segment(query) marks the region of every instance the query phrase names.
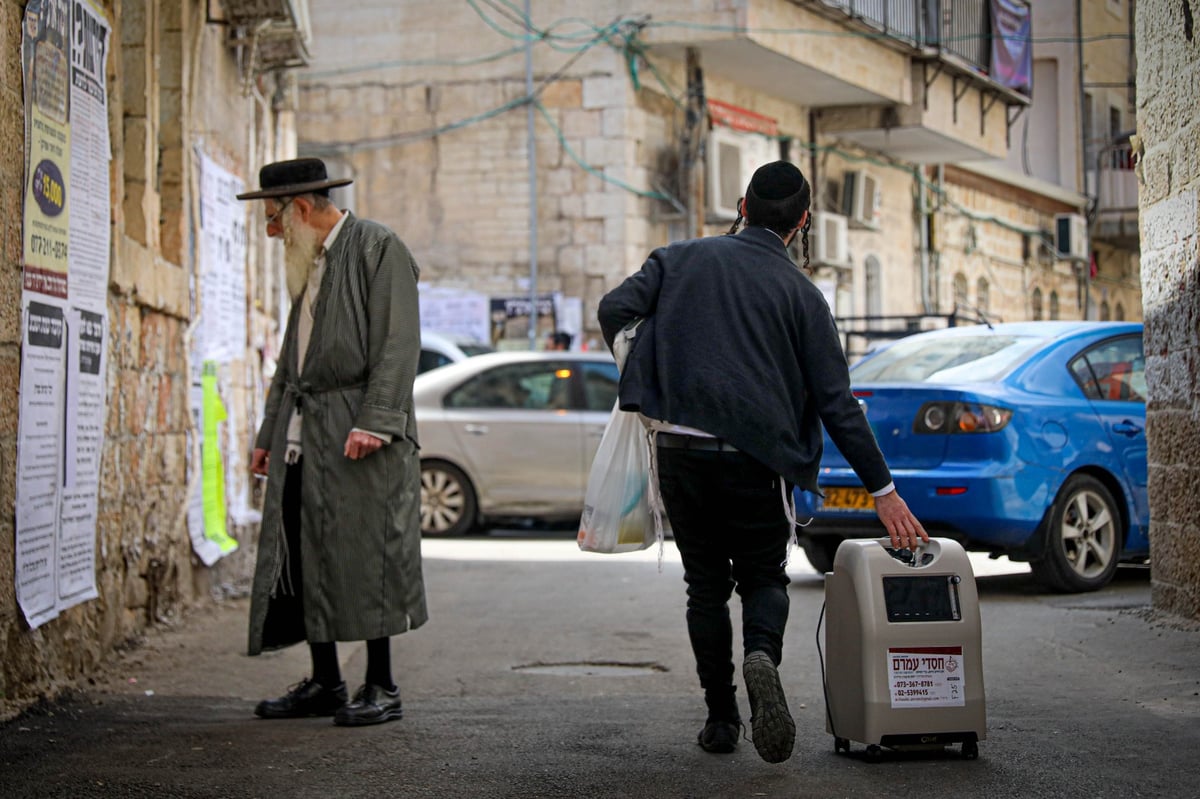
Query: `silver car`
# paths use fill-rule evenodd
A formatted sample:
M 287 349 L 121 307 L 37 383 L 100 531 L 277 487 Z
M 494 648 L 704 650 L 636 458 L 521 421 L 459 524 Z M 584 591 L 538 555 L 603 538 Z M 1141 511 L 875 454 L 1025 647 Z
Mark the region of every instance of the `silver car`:
M 523 351 L 483 354 L 418 375 L 414 385 L 414 400 L 421 450 L 421 527 L 424 535 L 454 536 L 464 534 L 487 522 L 502 519 L 564 520 L 580 516 L 590 466 L 617 397 L 619 371 L 608 353 Z
M 421 330 L 421 349 L 418 366 L 418 374 L 477 355 L 496 351 L 489 345 L 465 336 Z

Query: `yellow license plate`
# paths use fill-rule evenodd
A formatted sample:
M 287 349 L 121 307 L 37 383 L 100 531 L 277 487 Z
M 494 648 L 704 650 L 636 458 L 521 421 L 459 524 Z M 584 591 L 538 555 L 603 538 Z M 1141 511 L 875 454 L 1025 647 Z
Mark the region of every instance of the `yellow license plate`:
M 824 497 L 823 508 L 833 510 L 874 510 L 873 496 L 863 488 L 853 487 L 823 487 Z

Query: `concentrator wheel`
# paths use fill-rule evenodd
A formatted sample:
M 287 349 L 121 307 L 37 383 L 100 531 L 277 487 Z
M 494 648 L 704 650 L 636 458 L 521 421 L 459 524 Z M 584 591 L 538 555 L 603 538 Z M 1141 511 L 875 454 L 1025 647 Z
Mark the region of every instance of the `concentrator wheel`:
M 882 759 L 882 750 L 880 746 L 872 744 L 867 746 L 865 753 L 865 758 L 868 763 L 879 763 Z
M 850 742 L 848 739 L 840 737 L 835 737 L 835 754 L 848 753 L 850 752 Z
M 962 743 L 961 748 L 961 755 L 964 760 L 971 760 L 978 759 L 979 753 L 978 746 L 975 741 L 967 741 Z

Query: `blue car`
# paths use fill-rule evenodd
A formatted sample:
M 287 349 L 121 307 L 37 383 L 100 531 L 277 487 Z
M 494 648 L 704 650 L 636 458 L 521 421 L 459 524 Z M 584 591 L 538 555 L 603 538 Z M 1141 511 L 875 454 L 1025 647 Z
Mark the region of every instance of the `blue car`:
M 968 548 L 1029 562 L 1035 578 L 1054 591 L 1077 592 L 1099 589 L 1111 580 L 1119 562 L 1144 560 L 1148 555 L 1149 508 L 1147 491 L 1146 392 L 1141 323 L 1055 321 L 955 327 L 911 335 L 866 356 L 850 369 L 852 389 L 873 429 L 901 495 L 931 535 L 953 538 Z M 798 533 L 807 556 L 817 571 L 831 571 L 835 551 L 844 538 L 885 536 L 870 496 L 827 435 L 819 480 L 824 497 L 797 490 L 798 518 L 813 517 Z

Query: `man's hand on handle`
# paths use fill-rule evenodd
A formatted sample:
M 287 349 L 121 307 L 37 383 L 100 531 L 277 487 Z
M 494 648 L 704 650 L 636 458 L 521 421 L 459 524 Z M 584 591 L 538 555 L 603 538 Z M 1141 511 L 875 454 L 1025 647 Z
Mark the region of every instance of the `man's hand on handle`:
M 252 460 L 250 465 L 250 469 L 253 474 L 264 476 L 268 475 L 269 463 L 269 450 L 261 448 L 255 448 L 253 451 Z
M 894 549 L 905 548 L 915 550 L 921 543 L 929 541 L 929 535 L 896 490 L 892 490 L 888 493 L 874 498 L 877 515 L 883 523 L 891 539 L 891 544 Z

